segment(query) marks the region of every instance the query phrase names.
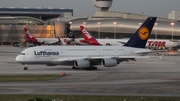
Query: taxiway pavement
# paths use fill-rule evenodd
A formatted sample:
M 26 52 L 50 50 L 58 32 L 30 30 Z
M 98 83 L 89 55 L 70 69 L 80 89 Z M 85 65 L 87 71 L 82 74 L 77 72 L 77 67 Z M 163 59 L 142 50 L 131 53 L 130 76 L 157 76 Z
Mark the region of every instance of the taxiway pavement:
M 25 71 L 23 68 L 23 66 L 15 61 L 15 57 L 24 49 L 16 47 L 8 46 L 0 46 L 0 75 L 21 75 L 28 74 L 26 75 L 32 74 L 36 75 L 43 74 L 59 74 L 64 71 L 68 76 L 67 76 L 53 80 L 48 81 L 26 82 L 0 82 L 0 94 L 63 94 L 86 95 L 106 95 L 129 96 L 180 96 L 180 56 L 163 56 L 162 60 L 158 58 L 144 59 L 138 59 L 137 61 L 123 62 L 116 67 L 109 68 L 101 66 L 98 66 L 98 70 L 80 70 L 78 69 L 74 70 L 67 66 L 56 66 L 34 65 L 29 65 L 29 70 Z

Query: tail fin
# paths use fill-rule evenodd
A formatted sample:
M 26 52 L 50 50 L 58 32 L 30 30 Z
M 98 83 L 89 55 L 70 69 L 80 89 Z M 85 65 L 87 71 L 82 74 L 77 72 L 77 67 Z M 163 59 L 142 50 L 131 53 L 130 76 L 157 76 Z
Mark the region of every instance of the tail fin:
M 100 45 L 100 44 L 87 30 L 83 27 L 85 26 L 80 26 L 80 28 L 82 32 L 82 34 L 85 40 L 91 42 L 89 43 L 93 43 L 93 45 Z
M 76 38 L 75 34 L 73 33 L 69 26 L 66 26 L 67 33 L 67 37 L 70 38 Z
M 26 36 L 26 41 L 29 42 L 36 42 L 38 40 L 27 30 L 29 29 L 25 28 L 24 29 Z
M 155 17 L 150 17 L 146 19 L 146 20 L 141 26 L 135 33 L 124 46 L 134 47 L 139 48 L 145 48 L 146 43 L 150 35 L 155 22 L 157 18 Z

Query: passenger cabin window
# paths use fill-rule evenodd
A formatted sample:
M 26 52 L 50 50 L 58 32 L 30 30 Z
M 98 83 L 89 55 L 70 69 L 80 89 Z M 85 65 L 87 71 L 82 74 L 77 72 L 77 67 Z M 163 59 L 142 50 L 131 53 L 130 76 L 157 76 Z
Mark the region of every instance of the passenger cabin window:
M 20 55 L 25 55 L 25 53 L 20 53 Z

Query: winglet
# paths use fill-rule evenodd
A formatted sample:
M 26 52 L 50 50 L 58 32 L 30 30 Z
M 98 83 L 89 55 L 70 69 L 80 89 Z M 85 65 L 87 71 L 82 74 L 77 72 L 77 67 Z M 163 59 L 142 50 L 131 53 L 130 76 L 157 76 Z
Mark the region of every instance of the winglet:
M 150 17 L 146 19 L 146 20 L 141 26 L 129 40 L 124 46 L 132 47 L 141 48 L 145 48 L 146 43 L 150 35 L 155 22 L 157 18 L 155 17 Z

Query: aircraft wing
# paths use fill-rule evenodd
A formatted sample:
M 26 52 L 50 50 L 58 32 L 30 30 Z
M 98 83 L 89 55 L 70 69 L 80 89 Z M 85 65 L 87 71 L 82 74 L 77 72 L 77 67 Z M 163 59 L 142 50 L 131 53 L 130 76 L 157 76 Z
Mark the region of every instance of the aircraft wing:
M 82 59 L 85 60 L 89 58 L 86 57 L 78 57 L 74 58 L 65 58 L 52 60 L 52 61 L 56 61 L 63 62 L 69 61 L 82 60 Z
M 117 42 L 122 44 L 123 45 L 127 43 L 127 41 L 117 41 Z
M 57 44 L 61 42 L 59 41 L 55 40 L 57 41 L 52 41 L 48 43 L 50 44 Z
M 150 58 L 153 56 L 117 56 L 119 57 L 113 56 L 103 56 L 101 57 L 78 57 L 74 58 L 76 57 L 70 58 L 61 58 L 63 59 L 59 58 L 61 59 L 56 59 L 51 61 L 51 62 L 55 61 L 53 62 L 66 62 L 70 61 L 83 60 L 101 60 L 107 58 L 115 59 L 119 60 L 124 59 L 129 60 L 127 59 L 131 60 L 139 58 Z
M 152 53 L 152 50 L 143 51 L 145 50 L 142 51 L 140 50 L 138 51 L 134 51 L 135 54 L 145 54 Z
M 151 58 L 151 56 L 121 56 L 115 57 L 117 56 L 111 57 L 113 56 L 109 57 L 111 56 L 107 56 L 103 57 L 92 57 L 87 59 L 102 59 L 106 58 L 117 59 L 130 59 L 143 58 Z
M 86 60 L 88 58 L 86 57 L 79 57 L 73 58 L 75 57 L 69 58 L 71 57 L 67 58 L 63 58 L 55 59 L 50 62 L 50 64 L 63 64 L 64 62 L 64 65 L 71 66 L 74 64 L 74 61 L 81 60 Z

